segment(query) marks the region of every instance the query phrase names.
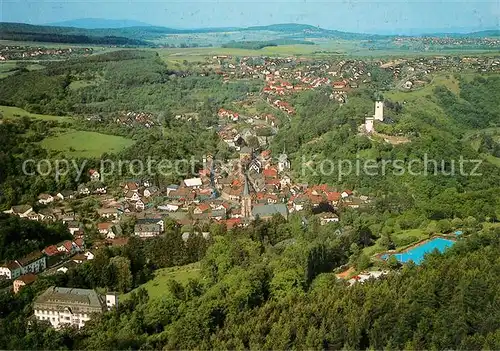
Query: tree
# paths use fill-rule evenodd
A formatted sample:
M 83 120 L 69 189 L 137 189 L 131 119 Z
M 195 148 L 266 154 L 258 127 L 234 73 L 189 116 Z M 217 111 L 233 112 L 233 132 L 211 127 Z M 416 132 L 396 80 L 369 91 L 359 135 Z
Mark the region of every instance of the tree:
M 367 269 L 370 265 L 371 267 L 371 261 L 369 257 L 366 254 L 362 253 L 358 256 L 358 257 L 356 261 L 356 269 L 361 271 Z
M 116 274 L 116 284 L 115 288 L 119 291 L 124 293 L 128 291 L 132 286 L 132 275 L 130 269 L 130 260 L 124 257 L 119 256 L 115 256 L 110 259 L 109 263 L 109 267 L 115 270 Z

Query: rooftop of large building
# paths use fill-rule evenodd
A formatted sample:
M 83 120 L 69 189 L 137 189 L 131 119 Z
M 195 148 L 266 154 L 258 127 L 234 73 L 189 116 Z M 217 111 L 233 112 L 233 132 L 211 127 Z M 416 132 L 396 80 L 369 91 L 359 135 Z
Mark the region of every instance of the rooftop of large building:
M 66 288 L 53 286 L 49 288 L 38 297 L 35 302 L 37 304 L 47 304 L 59 307 L 86 307 L 103 309 L 104 304 L 100 296 L 94 290 L 90 289 Z

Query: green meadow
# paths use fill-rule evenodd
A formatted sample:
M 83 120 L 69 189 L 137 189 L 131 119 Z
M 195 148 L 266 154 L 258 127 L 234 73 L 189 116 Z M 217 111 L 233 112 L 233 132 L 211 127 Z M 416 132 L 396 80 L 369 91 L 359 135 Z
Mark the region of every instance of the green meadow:
M 116 153 L 134 144 L 134 141 L 123 137 L 103 134 L 95 132 L 68 130 L 64 130 L 62 133 L 57 135 L 46 138 L 40 142 L 42 147 L 50 151 L 54 151 L 63 154 L 67 157 L 99 157 L 104 153 Z
M 169 294 L 168 287 L 168 280 L 174 280 L 184 285 L 190 279 L 199 278 L 200 272 L 199 263 L 195 263 L 182 266 L 165 268 L 157 270 L 153 279 L 140 286 L 139 288 L 146 288 L 150 298 L 158 298 Z M 127 298 L 130 293 L 126 293 L 122 298 Z
M 4 118 L 11 118 L 9 119 L 17 118 L 26 117 L 44 120 L 48 120 L 62 122 L 72 122 L 72 118 L 67 116 L 62 116 L 48 115 L 31 113 L 23 109 L 17 107 L 7 106 L 0 106 L 0 112 Z

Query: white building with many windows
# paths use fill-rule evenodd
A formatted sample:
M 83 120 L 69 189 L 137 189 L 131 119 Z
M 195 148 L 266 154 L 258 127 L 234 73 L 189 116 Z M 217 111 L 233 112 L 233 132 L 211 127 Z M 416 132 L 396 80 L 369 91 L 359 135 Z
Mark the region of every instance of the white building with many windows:
M 4 276 L 8 279 L 14 279 L 24 274 L 33 273 L 37 273 L 41 272 L 45 270 L 47 265 L 45 256 L 42 252 L 36 251 L 20 259 L 13 261 L 7 263 L 7 264 L 0 266 L 0 276 Z
M 101 313 L 117 305 L 118 301 L 117 294 L 113 293 L 109 293 L 105 296 L 99 295 L 95 290 L 89 289 L 66 288 L 51 286 L 34 301 L 34 314 L 36 319 L 42 321 L 48 321 L 56 329 L 66 325 L 70 325 L 80 327 L 84 326 L 94 313 Z

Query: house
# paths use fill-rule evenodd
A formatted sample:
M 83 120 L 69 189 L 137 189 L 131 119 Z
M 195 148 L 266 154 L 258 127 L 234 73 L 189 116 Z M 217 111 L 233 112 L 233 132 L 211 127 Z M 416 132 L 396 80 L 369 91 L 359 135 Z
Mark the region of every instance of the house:
M 193 214 L 198 215 L 210 212 L 211 208 L 210 205 L 206 204 L 207 203 L 203 203 L 199 205 L 193 210 Z
M 76 221 L 68 221 L 67 224 L 69 232 L 70 230 L 71 235 L 75 235 L 75 233 L 79 232 L 83 229 L 83 225 L 80 222 Z
M 38 215 L 41 220 L 46 221 L 54 221 L 56 218 L 53 211 L 51 209 L 47 208 L 42 208 L 41 210 L 40 208 Z
M 91 181 L 98 181 L 100 180 L 100 176 L 99 172 L 93 169 L 90 169 L 89 172 Z
M 97 194 L 102 195 L 107 193 L 107 187 L 103 185 L 99 186 L 92 192 L 95 194 Z
M 27 218 L 32 211 L 33 213 L 33 209 L 31 206 L 27 205 L 20 205 L 16 206 L 12 206 L 10 210 L 7 210 L 3 212 L 7 214 L 12 214 L 20 217 L 21 218 Z
M 44 254 L 50 257 L 53 256 L 60 254 L 60 253 L 56 245 L 50 245 L 46 247 L 41 251 L 44 253 Z
M 80 248 L 73 242 L 69 240 L 64 241 L 56 245 L 58 251 L 67 255 L 72 255 L 80 251 Z
M 160 205 L 157 207 L 159 210 L 173 212 L 177 211 L 179 209 L 180 205 L 171 203 L 170 204 Z
M 64 200 L 73 199 L 75 194 L 75 192 L 71 190 L 64 190 L 55 195 L 57 196 L 56 197 L 60 199 L 60 200 Z
M 185 179 L 184 181 L 184 185 L 187 187 L 194 188 L 198 188 L 202 186 L 202 182 L 201 178 L 193 178 L 189 179 Z
M 40 251 L 36 251 L 29 254 L 22 258 L 8 263 L 0 267 L 0 275 L 4 276 L 8 279 L 13 279 L 18 277 L 24 274 L 31 273 L 37 273 L 42 271 L 46 269 L 46 258 L 44 254 Z
M 136 224 L 134 228 L 134 234 L 139 237 L 142 238 L 147 238 L 152 237 L 159 236 L 161 232 L 161 228 L 159 224 Z
M 158 193 L 159 191 L 158 187 L 154 186 L 147 188 L 144 191 L 144 196 L 148 198 Z
M 86 196 L 90 195 L 90 190 L 86 185 L 82 184 L 81 183 L 78 187 L 78 193 L 81 195 Z
M 167 196 L 169 196 L 170 192 L 173 191 L 177 191 L 179 188 L 179 186 L 174 184 L 170 184 L 172 185 L 168 185 L 166 189 L 167 191 Z
M 37 278 L 38 277 L 34 274 L 32 273 L 28 273 L 21 276 L 14 280 L 13 285 L 13 291 L 16 295 L 19 292 L 22 287 L 30 284 L 34 282 Z
M 160 226 L 160 232 L 164 232 L 164 227 L 165 223 L 163 219 L 161 218 L 154 218 L 148 217 L 144 218 L 138 218 L 136 224 L 156 224 Z
M 222 220 L 226 218 L 226 210 L 224 209 L 212 209 L 212 211 L 210 213 L 210 218 L 218 221 Z
M 344 81 L 335 81 L 337 82 L 333 82 L 333 88 L 336 89 L 345 89 L 346 87 L 346 82 Z
M 52 195 L 44 193 L 43 193 L 38 196 L 38 202 L 41 204 L 46 205 L 53 202 L 54 201 L 54 197 Z
M 114 224 L 110 222 L 106 222 L 104 223 L 99 223 L 97 224 L 98 232 L 101 234 L 106 235 L 111 232 L 113 232 L 112 228 Z
M 72 261 L 78 264 L 80 264 L 87 261 L 88 259 L 88 258 L 84 253 L 80 253 L 75 255 L 71 258 L 72 260 Z
M 135 202 L 140 200 L 140 196 L 138 192 L 129 190 L 125 195 L 125 200 L 130 201 L 131 201 Z
M 329 223 L 332 223 L 339 222 L 339 218 L 336 214 L 332 213 L 323 213 L 319 215 L 321 225 L 325 225 Z
M 135 182 L 127 182 L 124 187 L 126 191 L 130 191 L 137 192 L 138 190 L 138 184 Z
M 341 194 L 341 198 L 344 199 L 345 199 L 352 195 L 352 191 L 346 190 L 347 191 L 343 191 Z
M 119 212 L 118 211 L 116 208 L 101 208 L 97 210 L 98 215 L 102 218 L 110 219 L 118 219 Z
M 80 328 L 84 326 L 86 322 L 90 320 L 91 316 L 96 313 L 100 314 L 109 309 L 115 307 L 118 303 L 118 296 L 114 293 L 109 293 L 104 296 L 99 295 L 95 290 L 88 289 L 66 288 L 52 286 L 36 298 L 33 307 L 35 318 L 40 321 L 47 321 L 56 329 L 66 325 L 73 326 Z
M 13 279 L 18 277 L 22 275 L 22 268 L 16 261 L 12 261 L 10 262 L 9 262 L 4 265 L 0 266 L 0 276 L 2 276 L 6 278 L 7 279 Z
M 258 159 L 253 159 L 248 167 L 248 170 L 256 173 L 260 173 L 261 172 L 262 164 Z
M 145 209 L 145 203 L 140 199 L 135 203 L 135 207 L 137 211 L 141 211 Z

